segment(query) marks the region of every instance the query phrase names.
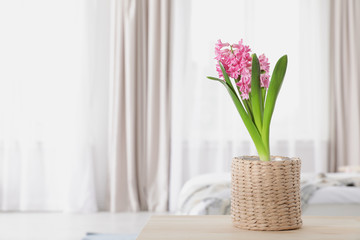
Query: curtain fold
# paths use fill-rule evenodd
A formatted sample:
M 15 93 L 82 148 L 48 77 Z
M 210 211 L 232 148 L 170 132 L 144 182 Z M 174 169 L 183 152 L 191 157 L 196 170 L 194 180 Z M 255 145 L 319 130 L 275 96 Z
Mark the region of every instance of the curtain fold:
M 168 192 L 170 135 L 169 66 L 170 25 L 169 20 L 170 6 L 169 1 L 163 0 L 150 1 L 146 0 L 113 0 L 112 5 L 111 48 L 112 46 L 110 86 L 111 92 L 110 100 L 110 131 L 109 150 L 110 172 L 109 176 L 110 188 L 110 211 L 165 211 L 168 206 Z
M 352 165 L 360 165 L 360 93 L 360 19 L 360 2 L 356 0 L 347 0 L 345 1 L 331 0 L 331 38 L 330 54 L 331 76 L 331 104 L 332 108 L 330 120 L 331 124 L 330 132 L 331 141 L 329 165 L 329 171 L 337 171 L 341 166 Z

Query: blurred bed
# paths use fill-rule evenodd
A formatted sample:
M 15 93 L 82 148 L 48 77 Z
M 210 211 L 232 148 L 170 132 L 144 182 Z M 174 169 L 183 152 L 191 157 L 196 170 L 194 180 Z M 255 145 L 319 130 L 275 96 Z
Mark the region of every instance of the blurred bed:
M 302 211 L 303 215 L 332 216 L 360 216 L 360 173 L 345 173 L 309 174 L 303 173 L 301 177 L 301 197 Z M 230 214 L 230 173 L 224 173 L 222 174 L 211 174 L 201 175 L 186 182 L 181 191 L 178 204 L 177 213 L 189 215 L 219 215 Z

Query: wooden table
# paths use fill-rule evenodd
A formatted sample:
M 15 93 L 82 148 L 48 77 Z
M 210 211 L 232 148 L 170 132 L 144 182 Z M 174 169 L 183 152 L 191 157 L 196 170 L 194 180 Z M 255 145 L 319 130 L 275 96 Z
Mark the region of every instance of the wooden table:
M 330 239 L 349 240 L 360 240 L 360 217 L 312 217 L 306 216 L 302 217 L 303 221 L 303 226 L 300 230 L 282 231 L 253 231 L 243 230 L 233 227 L 230 216 L 153 216 L 149 221 L 140 234 L 137 240 L 227 240 L 286 240 L 290 240 L 294 239 L 305 240 L 319 239 L 324 240 Z

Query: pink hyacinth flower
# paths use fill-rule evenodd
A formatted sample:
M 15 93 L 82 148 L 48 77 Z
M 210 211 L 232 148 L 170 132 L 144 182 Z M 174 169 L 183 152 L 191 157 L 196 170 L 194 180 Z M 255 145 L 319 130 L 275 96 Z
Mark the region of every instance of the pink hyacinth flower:
M 260 65 L 260 70 L 262 70 L 268 73 L 269 73 L 270 63 L 268 62 L 268 58 L 263 54 L 258 57 Z
M 265 73 L 262 73 L 260 76 L 260 86 L 266 88 L 270 87 L 269 86 L 269 81 L 270 77 L 269 73 L 270 67 L 270 63 L 268 62 L 268 58 L 263 54 L 261 55 L 260 55 L 258 59 L 259 59 L 260 69 L 261 71 L 265 71 Z
M 239 88 L 242 99 L 249 99 L 249 94 L 251 91 L 251 76 L 252 58 L 250 54 L 251 50 L 249 46 L 243 44 L 243 40 L 241 40 L 236 44 L 231 45 L 228 43 L 224 43 L 219 39 L 215 45 L 215 58 L 218 62 L 216 66 L 216 69 L 220 78 L 224 80 L 224 76 L 220 67 L 219 62 L 223 65 L 226 72 L 229 77 L 238 80 L 236 84 Z M 266 56 L 263 54 L 259 56 L 260 71 L 264 72 L 260 74 L 260 86 L 268 89 L 270 76 L 269 73 L 270 65 Z
M 262 74 L 260 76 L 260 87 L 268 88 L 269 86 L 270 75 L 266 73 Z

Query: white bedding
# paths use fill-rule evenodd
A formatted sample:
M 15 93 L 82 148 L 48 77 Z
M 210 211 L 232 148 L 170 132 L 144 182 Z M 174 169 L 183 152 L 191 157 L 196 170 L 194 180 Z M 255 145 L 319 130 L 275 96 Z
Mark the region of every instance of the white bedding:
M 343 209 L 345 204 L 352 204 L 360 207 L 360 174 L 333 173 L 329 174 L 302 174 L 301 185 L 301 196 L 303 213 L 314 211 L 312 206 L 324 204 L 328 204 L 332 205 L 341 204 Z M 230 214 L 230 173 L 224 173 L 222 174 L 208 174 L 199 176 L 188 181 L 184 186 L 180 194 L 177 214 L 203 215 L 218 214 Z M 329 209 L 327 213 L 331 214 L 335 209 Z M 334 215 L 339 215 L 339 213 L 334 213 Z
M 198 215 L 208 215 L 229 214 L 230 212 L 229 206 L 230 206 L 230 173 L 223 173 L 221 174 L 207 174 L 198 176 L 186 182 L 181 191 L 178 203 L 178 207 L 177 214 Z

